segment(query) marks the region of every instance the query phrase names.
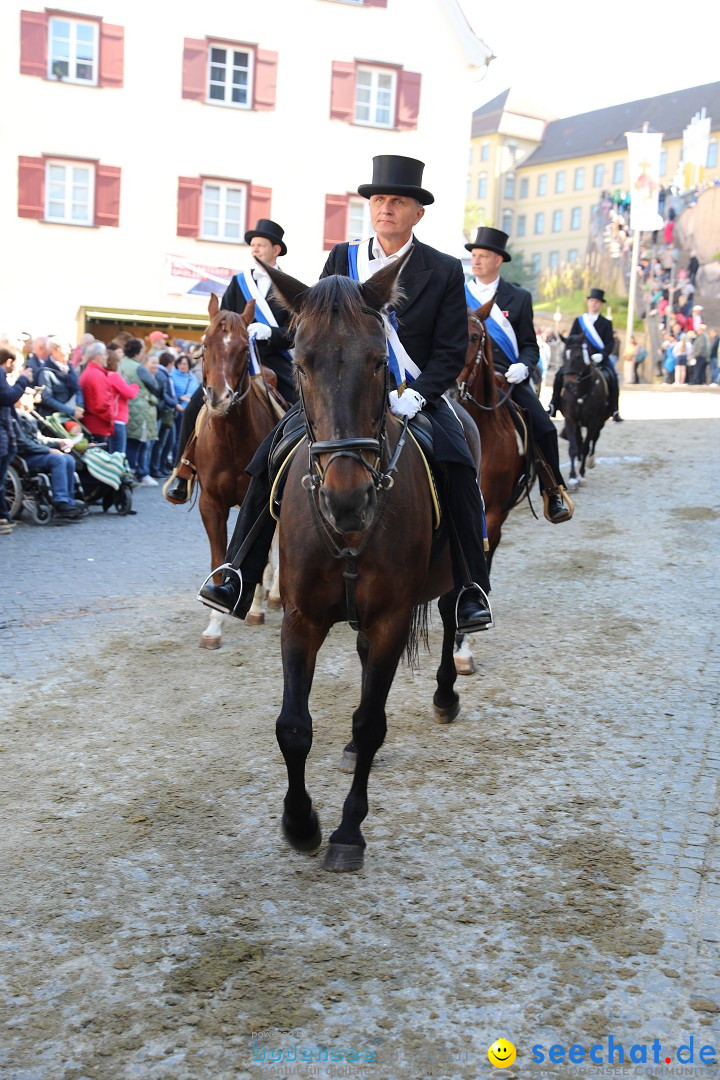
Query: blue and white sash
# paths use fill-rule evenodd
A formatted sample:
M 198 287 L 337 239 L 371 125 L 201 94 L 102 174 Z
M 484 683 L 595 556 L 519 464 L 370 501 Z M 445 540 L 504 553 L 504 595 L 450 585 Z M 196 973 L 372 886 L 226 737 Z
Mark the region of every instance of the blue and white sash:
M 579 321 L 589 344 L 593 346 L 595 351 L 599 351 L 604 353 L 605 345 L 603 341 L 600 337 L 595 328 L 594 323 L 589 322 L 587 313 L 579 316 Z
M 389 366 L 398 387 L 411 383 L 421 374 L 419 367 L 413 361 L 400 341 L 397 332 L 397 320 L 393 311 L 386 313 L 381 313 L 385 328 L 388 347 Z M 348 259 L 349 277 L 358 282 L 364 282 L 369 276 L 368 240 L 350 242 L 348 246 Z
M 235 276 L 246 301 L 255 300 L 255 321 L 263 323 L 273 328 L 278 328 L 278 323 L 265 297 L 261 296 L 255 280 L 249 271 L 242 271 Z M 251 374 L 260 374 L 260 367 L 254 335 L 250 335 L 250 342 Z M 282 349 L 276 350 L 292 362 L 294 355 L 293 350 Z
M 511 363 L 517 362 L 519 358 L 519 350 L 515 332 L 508 319 L 494 302 L 488 317 L 485 321 L 485 326 L 494 343 L 499 347 Z M 465 283 L 466 302 L 473 311 L 484 303 L 479 296 L 475 280 Z

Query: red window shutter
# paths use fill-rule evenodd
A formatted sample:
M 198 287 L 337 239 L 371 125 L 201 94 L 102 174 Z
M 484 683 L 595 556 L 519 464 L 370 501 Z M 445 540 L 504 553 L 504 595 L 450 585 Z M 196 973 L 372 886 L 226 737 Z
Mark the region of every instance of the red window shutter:
M 48 27 L 48 18 L 45 12 L 27 11 L 21 11 L 20 47 L 21 51 L 20 60 L 20 74 L 46 77 L 47 73 Z
M 326 195 L 323 249 L 328 250 L 347 239 L 347 224 L 349 201 L 349 195 Z
M 20 156 L 18 160 L 18 216 L 39 219 L 43 219 L 45 215 L 45 162 L 43 158 L 36 158 Z
M 247 210 L 246 228 L 254 228 L 256 222 L 261 218 L 270 219 L 271 214 L 272 192 L 271 188 L 249 185 L 248 187 Z
M 364 6 L 370 6 L 381 7 L 385 8 L 387 5 L 387 0 L 363 0 Z
M 124 75 L 124 27 L 100 23 L 100 48 L 99 85 L 118 88 L 123 87 Z
M 275 109 L 276 99 L 278 56 L 277 52 L 257 49 L 255 56 L 254 89 L 254 98 L 253 107 L 257 110 L 266 111 Z
M 208 47 L 206 40 L 184 38 L 182 88 L 182 98 L 205 101 L 207 97 L 207 81 Z
M 117 167 L 97 165 L 95 176 L 95 212 L 94 221 L 95 225 L 119 227 L 120 202 L 120 185 L 121 169 Z
M 200 204 L 202 189 L 202 180 L 198 178 L 192 178 L 180 177 L 178 184 L 178 194 L 177 235 L 182 236 L 198 237 L 200 230 Z
M 397 125 L 398 130 L 416 130 L 417 126 L 420 98 L 421 74 L 404 71 L 399 72 L 398 84 Z
M 355 111 L 355 63 L 333 61 L 332 68 L 331 101 L 330 118 L 350 122 L 354 119 Z

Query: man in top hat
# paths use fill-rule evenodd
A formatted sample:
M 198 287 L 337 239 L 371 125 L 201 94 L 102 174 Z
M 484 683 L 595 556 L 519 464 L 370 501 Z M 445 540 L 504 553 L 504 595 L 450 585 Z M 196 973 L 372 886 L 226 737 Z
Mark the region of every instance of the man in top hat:
M 529 415 L 534 441 L 553 474 L 554 484 L 539 471 L 539 482 L 543 497 L 545 517 L 553 523 L 560 523 L 572 517 L 573 509 L 560 471 L 557 433 L 529 380 L 539 361 L 539 349 L 535 332 L 532 300 L 529 292 L 504 280 L 499 273 L 502 264 L 512 260 L 506 248 L 508 236 L 504 231 L 481 225 L 474 241 L 464 246 L 471 252 L 474 278 L 466 283 L 466 298 L 468 307 L 476 309 L 494 297 L 494 302 L 485 326 L 492 342 L 493 362 L 496 371 L 502 374 L 512 387 L 512 399 Z
M 249 270 L 240 271 L 228 285 L 221 302 L 221 309 L 242 314 L 249 299 L 255 300 L 255 321 L 248 326 L 248 335 L 253 338 L 261 363 L 274 371 L 277 377 L 278 391 L 287 402 L 296 402 L 297 396 L 292 370 L 292 341 L 288 331 L 290 316 L 274 297 L 269 276 L 258 263 Z M 184 412 L 176 455 L 176 464 L 170 479 L 163 488 L 164 497 L 173 504 L 182 504 L 189 499 L 189 482 L 194 472 L 194 456 L 188 444 L 195 430 L 196 419 L 204 400 L 201 386 L 195 392 Z M 268 265 L 275 266 L 278 258 L 287 254 L 283 228 L 271 219 L 259 219 L 254 229 L 248 230 L 244 238 L 254 259 L 259 258 Z
M 483 548 L 483 508 L 474 463 L 453 409 L 441 395 L 454 384 L 464 364 L 468 340 L 462 266 L 458 260 L 416 240 L 412 232 L 435 197 L 422 186 L 423 162 L 409 158 L 385 154 L 374 158 L 372 183 L 359 186 L 358 193 L 369 200 L 374 236 L 359 242 L 338 244 L 331 250 L 321 276 L 340 274 L 363 282 L 392 261 L 409 256 L 398 278 L 403 294 L 388 330 L 388 344 L 408 386 L 390 391 L 389 406 L 395 416 L 412 418 L 422 409 L 428 416 L 433 428 L 436 459 L 444 468 L 447 492 L 444 504 L 458 535 L 450 543 L 457 596 L 458 632 L 471 633 L 493 625 L 487 594 L 490 586 Z M 228 573 L 220 586 L 205 585 L 199 597 L 210 606 L 242 618 L 250 607 L 255 584 L 260 581 L 272 535 L 273 521 L 269 522 L 241 563 L 242 587 L 236 574 Z M 271 435 L 264 441 L 247 470 L 253 476 L 227 554 L 230 563 L 269 499 L 267 464 Z
M 618 410 L 619 402 L 619 388 L 618 377 L 611 359 L 614 349 L 614 332 L 612 322 L 599 313 L 605 302 L 604 290 L 597 288 L 591 288 L 587 300 L 587 312 L 575 318 L 569 336 L 573 338 L 584 336 L 587 343 L 589 354 L 605 376 L 608 388 L 608 413 L 615 422 L 623 422 Z M 553 417 L 560 408 L 563 374 L 562 369 L 556 372 L 549 412 Z

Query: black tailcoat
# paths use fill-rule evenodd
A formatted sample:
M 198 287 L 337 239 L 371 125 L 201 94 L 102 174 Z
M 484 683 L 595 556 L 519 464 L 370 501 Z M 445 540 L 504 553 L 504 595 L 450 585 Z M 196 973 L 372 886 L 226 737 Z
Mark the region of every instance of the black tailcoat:
M 292 349 L 293 343 L 292 335 L 287 332 L 291 315 L 275 297 L 271 286 L 265 299 L 279 325 L 271 328 L 271 338 L 256 342 L 261 363 L 274 371 L 277 376 L 279 393 L 291 404 L 297 400 L 297 391 L 295 387 L 291 362 L 282 350 Z M 247 302 L 235 275 L 225 291 L 220 308 L 240 314 L 244 311 Z
M 594 327 L 603 344 L 603 364 L 610 365 L 610 357 L 613 351 L 613 341 L 614 335 L 612 322 L 600 314 L 598 314 Z M 571 327 L 570 336 L 584 336 L 584 331 L 579 317 L 576 317 Z M 592 351 L 590 344 L 588 344 L 590 351 Z

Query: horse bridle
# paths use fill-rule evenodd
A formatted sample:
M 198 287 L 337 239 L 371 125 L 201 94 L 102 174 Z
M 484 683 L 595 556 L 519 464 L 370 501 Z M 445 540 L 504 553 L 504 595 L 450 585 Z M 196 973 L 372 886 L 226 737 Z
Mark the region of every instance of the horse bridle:
M 492 412 L 503 406 L 510 396 L 513 388 L 511 384 L 508 385 L 508 389 L 494 405 L 487 406 L 480 403 L 469 393 L 467 380 L 459 386 L 459 398 L 460 402 L 469 401 L 479 409 L 483 411 Z M 481 328 L 480 344 L 478 350 L 475 360 L 475 368 L 485 361 L 485 345 L 487 338 L 487 331 L 484 322 L 477 316 L 473 314 L 468 314 L 468 321 L 473 322 Z
M 240 370 L 235 388 L 230 387 L 226 380 L 225 385 L 230 394 L 230 399 L 227 407 L 226 412 L 244 400 L 250 390 L 251 385 L 251 381 L 249 373 L 249 352 Z M 204 400 L 210 410 L 210 389 L 207 385 L 205 367 L 203 364 L 203 373 L 202 388 Z M 247 385 L 243 391 L 240 390 L 242 382 L 247 376 Z M 204 356 L 206 349 L 205 343 L 203 343 L 201 349 L 201 358 Z

